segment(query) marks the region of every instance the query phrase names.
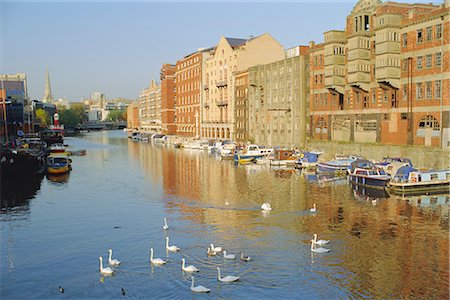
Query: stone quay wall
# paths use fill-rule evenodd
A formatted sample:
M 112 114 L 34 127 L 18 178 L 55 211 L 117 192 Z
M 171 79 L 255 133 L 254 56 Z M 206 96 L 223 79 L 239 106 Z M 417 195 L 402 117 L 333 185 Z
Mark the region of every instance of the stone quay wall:
M 411 159 L 414 167 L 421 168 L 445 169 L 450 168 L 450 149 L 444 149 L 432 147 L 408 145 L 395 145 L 369 144 L 331 141 L 313 140 L 309 140 L 307 143 L 307 150 L 320 150 L 325 152 L 319 159 L 325 161 L 333 159 L 336 154 L 359 155 L 371 160 L 379 161 L 386 157 L 402 157 Z

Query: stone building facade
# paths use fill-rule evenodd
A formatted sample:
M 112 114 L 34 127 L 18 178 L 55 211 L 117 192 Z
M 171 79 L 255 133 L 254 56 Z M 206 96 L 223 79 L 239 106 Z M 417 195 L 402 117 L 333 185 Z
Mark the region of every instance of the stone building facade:
M 449 55 L 449 0 L 442 5 L 422 4 L 410 4 L 372 0 L 360 0 L 347 18 L 345 31 L 333 30 L 324 33 L 324 42 L 317 45 L 312 42 L 310 46 L 310 60 L 311 64 L 310 81 L 311 86 L 310 105 L 310 124 L 312 137 L 318 139 L 352 141 L 359 142 L 375 142 L 389 144 L 411 144 L 448 147 L 449 143 Z
M 157 133 L 161 131 L 161 86 L 157 84 L 153 79 L 148 88 L 143 89 L 139 96 L 137 103 L 138 113 L 138 122 L 134 121 L 133 123 L 138 125 L 141 132 L 152 133 Z
M 287 58 L 269 64 L 259 65 L 249 68 L 248 117 L 248 133 L 249 139 L 259 144 L 291 148 L 304 146 L 306 139 L 307 107 L 309 92 L 309 76 L 307 71 L 309 62 L 308 46 L 299 46 L 286 50 Z
M 235 94 L 235 108 L 234 112 L 235 126 L 235 140 L 238 142 L 245 142 L 249 140 L 248 128 L 249 126 L 248 122 L 249 118 L 249 113 L 248 92 L 249 88 L 248 71 L 242 71 L 235 74 L 236 81 Z
M 203 100 L 201 121 L 201 137 L 212 139 L 235 139 L 235 88 L 236 84 L 235 79 L 235 73 L 246 70 L 252 66 L 260 64 L 265 64 L 280 60 L 284 58 L 284 48 L 272 37 L 267 33 L 256 37 L 247 39 L 229 38 L 221 37 L 221 38 L 216 48 L 210 51 L 211 56 L 206 59 L 206 65 L 204 75 L 204 95 Z

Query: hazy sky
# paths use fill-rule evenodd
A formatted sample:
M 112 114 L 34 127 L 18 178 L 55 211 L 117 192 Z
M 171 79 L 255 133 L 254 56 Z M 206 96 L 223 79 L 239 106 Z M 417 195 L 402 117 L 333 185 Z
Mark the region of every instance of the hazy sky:
M 0 74 L 27 73 L 29 96 L 33 99 L 42 99 L 45 85 L 45 70 L 49 69 L 53 96 L 57 98 L 63 97 L 75 102 L 88 97 L 93 92 L 103 92 L 108 99 L 119 97 L 136 99 L 141 91 L 152 79 L 159 80 L 159 71 L 163 63 L 175 64 L 177 60 L 201 47 L 208 47 L 216 45 L 221 36 L 241 38 L 269 33 L 286 48 L 302 44 L 307 45 L 309 41 L 323 42 L 323 31 L 334 29 L 344 29 L 346 17 L 358 1 L 336 0 L 332 2 L 312 1 L 269 2 L 241 1 L 214 2 L 200 1 L 195 2 L 117 1 L 82 1 L 60 2 L 17 1 L 4 2 L 0 1 Z

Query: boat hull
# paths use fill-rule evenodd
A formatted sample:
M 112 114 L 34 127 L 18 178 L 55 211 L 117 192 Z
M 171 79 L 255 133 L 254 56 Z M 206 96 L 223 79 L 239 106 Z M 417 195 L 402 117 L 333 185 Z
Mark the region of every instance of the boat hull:
M 58 166 L 60 167 L 52 166 L 48 166 L 47 169 L 47 173 L 49 174 L 56 175 L 65 174 L 69 172 L 70 171 L 70 167 L 67 165 L 65 166 Z
M 347 172 L 348 168 L 348 166 L 346 165 L 335 165 L 324 163 L 318 163 L 317 166 L 317 171 L 320 172 Z
M 380 189 L 384 190 L 387 184 L 391 177 L 389 176 L 384 175 L 380 175 L 376 177 L 367 176 L 363 176 L 356 174 L 350 174 L 349 177 L 351 182 L 361 186 L 364 186 L 376 189 Z
M 396 195 L 420 195 L 428 193 L 450 193 L 450 180 L 442 180 L 444 181 L 426 182 L 390 182 L 387 187 L 389 193 Z

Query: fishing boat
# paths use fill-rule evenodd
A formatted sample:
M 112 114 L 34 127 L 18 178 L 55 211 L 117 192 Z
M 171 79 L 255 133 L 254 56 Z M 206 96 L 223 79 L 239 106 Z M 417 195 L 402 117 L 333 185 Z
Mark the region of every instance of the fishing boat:
M 405 166 L 400 168 L 388 184 L 388 189 L 391 194 L 400 195 L 417 195 L 431 193 L 449 192 L 450 184 L 450 169 L 444 170 L 429 170 L 421 171 L 409 166 Z
M 358 185 L 374 188 L 376 188 L 384 190 L 387 183 L 391 178 L 391 176 L 386 174 L 383 169 L 378 167 L 369 161 L 362 159 L 358 159 L 351 163 L 349 171 L 349 177 L 350 181 Z
M 68 155 L 60 153 L 51 153 L 47 158 L 47 173 L 55 175 L 68 173 L 71 169 L 71 160 L 68 156 Z

